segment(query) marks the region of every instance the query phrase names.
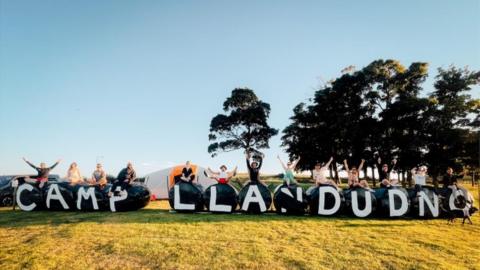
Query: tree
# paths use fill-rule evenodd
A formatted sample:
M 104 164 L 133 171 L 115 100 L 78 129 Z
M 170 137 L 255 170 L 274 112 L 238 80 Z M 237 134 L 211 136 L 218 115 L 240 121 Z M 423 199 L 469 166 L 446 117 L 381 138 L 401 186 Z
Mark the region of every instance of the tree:
M 480 111 L 479 100 L 473 98 L 467 93 L 476 85 L 480 84 L 480 72 L 474 72 L 467 69 L 469 68 L 457 68 L 451 66 L 447 69 L 439 68 L 434 85 L 435 89 L 429 96 L 433 104 L 426 113 L 431 121 L 427 121 L 429 134 L 428 147 L 428 153 L 425 158 L 430 167 L 430 171 L 433 177 L 435 185 L 439 184 L 437 178 L 449 166 L 459 169 L 465 165 L 462 159 L 467 160 L 464 156 L 465 143 L 468 143 L 468 133 L 472 132 L 472 128 L 476 128 L 476 120 Z
M 267 122 L 270 112 L 270 105 L 258 99 L 253 90 L 246 88 L 237 88 L 232 91 L 231 96 L 227 98 L 223 105 L 223 109 L 226 114 L 219 114 L 211 120 L 210 129 L 209 140 L 214 142 L 208 146 L 208 152 L 213 156 L 217 155 L 219 151 L 226 152 L 233 151 L 238 149 L 253 150 L 263 149 L 269 147 L 269 139 L 277 134 L 278 130 L 270 127 Z

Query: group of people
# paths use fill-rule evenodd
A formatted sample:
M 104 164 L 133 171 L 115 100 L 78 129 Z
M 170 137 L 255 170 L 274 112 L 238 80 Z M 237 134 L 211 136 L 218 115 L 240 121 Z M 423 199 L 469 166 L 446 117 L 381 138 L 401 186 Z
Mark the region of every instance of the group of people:
M 102 164 L 98 163 L 90 178 L 84 180 L 77 165 L 74 161 L 69 167 L 66 177 L 67 181 L 72 185 L 84 184 L 100 186 L 102 188 L 106 186 L 107 182 L 107 176 L 102 166 Z M 253 154 L 247 150 L 246 155 L 246 162 L 249 175 L 250 183 L 255 184 L 264 184 L 260 179 L 260 171 L 264 158 L 264 154 Z M 343 161 L 344 167 L 347 173 L 348 183 L 348 187 L 351 189 L 359 188 L 370 189 L 368 182 L 365 180 L 360 180 L 360 176 L 359 172 L 362 171 L 365 161 L 363 158 L 358 166 L 349 166 L 347 160 Z M 120 191 L 125 191 L 128 186 L 136 179 L 136 173 L 131 162 L 128 162 L 127 167 L 121 170 L 117 178 L 112 184 L 112 188 L 110 189 L 109 196 L 120 187 Z M 317 163 L 312 172 L 312 176 L 316 186 L 325 185 L 330 185 L 338 188 L 338 184 L 334 181 L 327 179 L 326 175 L 333 160 L 332 156 L 325 164 Z M 399 185 L 399 181 L 390 177 L 391 173 L 395 168 L 397 160 L 393 159 L 390 167 L 387 163 L 382 164 L 380 158 L 376 161 L 381 168 L 379 172 L 380 186 L 386 188 Z M 214 179 L 221 184 L 226 184 L 237 174 L 237 166 L 229 172 L 226 165 L 221 165 L 218 172 L 208 168 L 205 173 L 207 177 Z M 284 171 L 283 180 L 285 185 L 290 186 L 297 184 L 294 173 L 301 158 L 299 157 L 293 161 L 289 161 L 285 164 L 278 155 L 277 157 Z M 22 159 L 38 172 L 35 181 L 41 189 L 47 181 L 50 173 L 62 160 L 58 160 L 56 163 L 49 167 L 43 162 L 41 162 L 39 168 L 24 158 Z M 427 166 L 419 166 L 411 170 L 412 178 L 417 190 L 426 185 L 427 173 Z M 182 170 L 182 174 L 175 177 L 175 182 L 182 181 L 192 183 L 197 179 L 188 160 Z M 443 178 L 443 187 L 448 188 L 457 189 L 457 180 L 463 176 L 453 174 L 453 169 L 449 166 Z
M 80 171 L 76 162 L 73 162 L 69 167 L 65 179 L 72 185 L 80 185 L 78 184 L 87 185 L 98 186 L 103 189 L 108 184 L 107 175 L 101 163 L 97 163 L 95 169 L 90 178 L 84 179 Z M 110 196 L 120 188 L 119 192 L 125 192 L 126 188 L 136 179 L 136 173 L 131 162 L 128 162 L 127 167 L 121 170 L 115 181 L 113 182 L 108 195 Z M 50 172 L 62 161 L 59 160 L 51 166 L 48 167 L 43 161 L 38 167 L 31 163 L 27 159 L 23 158 L 25 162 L 37 171 L 37 176 L 31 180 L 26 180 L 39 185 L 37 187 L 42 188 L 48 180 Z

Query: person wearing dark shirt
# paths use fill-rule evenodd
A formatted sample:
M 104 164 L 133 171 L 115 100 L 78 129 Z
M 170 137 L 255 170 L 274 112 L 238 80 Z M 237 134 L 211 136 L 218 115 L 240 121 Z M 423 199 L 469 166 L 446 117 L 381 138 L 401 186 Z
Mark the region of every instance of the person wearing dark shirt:
M 457 175 L 453 173 L 453 169 L 450 167 L 448 167 L 446 173 L 443 177 L 443 187 L 446 188 L 450 188 L 457 185 L 457 180 L 463 178 L 463 174 L 461 174 Z
M 246 154 L 246 162 L 249 173 L 250 181 L 252 183 L 256 183 L 254 184 L 260 183 L 259 172 L 261 168 L 264 156 L 265 155 L 261 154 L 259 161 L 260 162 L 254 161 L 250 163 L 251 154 L 248 151 Z
M 39 187 L 42 188 L 48 180 L 48 177 L 51 171 L 54 168 L 59 164 L 61 160 L 58 160 L 56 163 L 49 167 L 46 166 L 46 163 L 42 162 L 41 164 L 40 162 L 40 167 L 38 167 L 34 165 L 30 162 L 24 158 L 23 159 L 24 161 L 33 168 L 37 171 L 37 173 L 36 182 L 39 183 Z
M 377 162 L 378 166 L 382 166 L 382 168 L 379 172 L 380 186 L 383 188 L 389 187 L 393 185 L 395 185 L 399 182 L 396 180 L 392 180 L 390 179 L 390 175 L 391 171 L 395 169 L 396 161 L 397 163 L 396 159 L 392 159 L 392 165 L 390 168 L 388 164 L 386 164 L 386 163 L 382 165 L 381 160 L 381 158 L 378 158 Z
M 129 162 L 126 168 L 122 169 L 117 177 L 118 178 L 114 181 L 109 193 L 107 194 L 111 197 L 116 190 L 118 186 L 119 187 L 120 187 L 122 192 L 126 192 L 125 191 L 130 184 L 136 179 L 136 173 L 131 162 Z
M 193 171 L 191 167 L 190 161 L 187 161 L 184 168 L 182 169 L 182 173 L 180 177 L 180 180 L 191 183 L 193 182 L 195 178 L 195 174 L 193 174 Z

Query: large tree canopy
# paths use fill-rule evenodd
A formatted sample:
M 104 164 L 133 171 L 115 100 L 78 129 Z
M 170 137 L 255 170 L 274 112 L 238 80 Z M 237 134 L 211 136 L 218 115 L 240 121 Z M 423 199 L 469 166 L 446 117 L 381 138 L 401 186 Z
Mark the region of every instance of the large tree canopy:
M 253 90 L 246 88 L 237 88 L 232 91 L 231 96 L 227 98 L 223 105 L 223 109 L 226 114 L 219 114 L 211 120 L 210 129 L 209 140 L 214 142 L 208 146 L 208 152 L 214 156 L 219 152 L 226 152 L 241 149 L 252 150 L 268 148 L 270 138 L 278 133 L 278 130 L 270 127 L 267 122 L 270 112 L 270 105 L 258 99 Z
M 467 94 L 473 86 L 479 83 L 479 73 L 453 67 L 446 70 L 440 68 L 435 82 L 435 91 L 429 96 L 421 95 L 423 83 L 428 75 L 428 63 L 414 62 L 408 68 L 395 60 L 378 60 L 357 71 L 350 70 L 317 91 L 309 104 L 302 103 L 294 108 L 291 124 L 283 130 L 282 144 L 291 157 L 304 156 L 299 165 L 301 169 L 310 170 L 316 162 L 328 160 L 331 155 L 338 161 L 345 159 L 356 163 L 362 158 L 366 159 L 367 165 L 373 169 L 379 156 L 384 164 L 395 158 L 398 159 L 397 168 L 400 172 L 408 172 L 412 167 L 422 164 L 428 165 L 434 178 L 447 166 L 458 165 L 473 164 L 464 143 L 474 141 L 472 132 L 478 129 L 480 102 Z

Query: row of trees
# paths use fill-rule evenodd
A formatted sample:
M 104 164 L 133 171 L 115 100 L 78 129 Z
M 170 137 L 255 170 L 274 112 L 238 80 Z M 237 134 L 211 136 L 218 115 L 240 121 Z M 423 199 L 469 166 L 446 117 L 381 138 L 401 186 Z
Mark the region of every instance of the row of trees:
M 316 91 L 314 97 L 307 102 L 300 103 L 294 108 L 290 125 L 283 130 L 282 144 L 291 158 L 303 156 L 298 166 L 303 170 L 311 170 L 316 163 L 328 160 L 332 155 L 339 164 L 344 158 L 357 164 L 361 158 L 366 159 L 365 176 L 369 167 L 373 176 L 374 168 L 380 169 L 376 164 L 379 158 L 383 161 L 397 159 L 397 168 L 403 181 L 408 181 L 410 169 L 419 165 L 426 165 L 436 185 L 438 177 L 448 165 L 458 169 L 478 169 L 479 152 L 480 100 L 471 97 L 470 92 L 473 86 L 480 84 L 480 73 L 452 66 L 447 69 L 440 68 L 434 82 L 434 90 L 426 95 L 422 85 L 428 75 L 428 64 L 420 62 L 413 63 L 407 68 L 395 60 L 378 60 L 357 71 L 351 69 L 345 69 L 342 75 Z M 270 127 L 267 122 L 271 107 L 258 99 L 251 89 L 235 89 L 224 104 L 225 114 L 220 114 L 212 119 L 210 129 L 210 140 L 214 141 L 209 147 L 209 152 L 213 155 L 221 151 L 230 151 L 238 149 L 257 149 L 268 148 L 268 140 L 279 132 Z M 332 164 L 331 175 L 338 180 L 337 164 Z

